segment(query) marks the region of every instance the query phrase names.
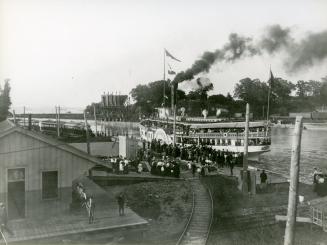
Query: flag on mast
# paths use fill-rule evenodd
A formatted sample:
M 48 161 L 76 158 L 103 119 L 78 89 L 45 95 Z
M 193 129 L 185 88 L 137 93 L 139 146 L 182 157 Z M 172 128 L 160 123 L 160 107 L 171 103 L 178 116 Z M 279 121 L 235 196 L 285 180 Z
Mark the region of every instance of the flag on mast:
M 169 66 L 168 73 L 170 75 L 175 75 L 176 74 L 175 70 L 174 72 L 169 63 L 168 64 L 168 68 Z
M 170 58 L 176 61 L 181 62 L 180 60 L 176 58 L 170 53 L 165 49 L 165 55 Z

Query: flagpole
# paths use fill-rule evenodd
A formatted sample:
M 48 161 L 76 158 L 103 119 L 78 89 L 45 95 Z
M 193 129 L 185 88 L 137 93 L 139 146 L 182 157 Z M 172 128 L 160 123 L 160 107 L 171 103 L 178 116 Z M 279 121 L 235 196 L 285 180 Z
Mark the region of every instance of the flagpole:
M 271 90 L 270 92 L 271 88 L 271 84 L 269 84 L 268 96 L 267 111 L 267 119 L 266 119 L 268 123 L 269 119 L 269 115 L 270 103 L 270 94 Z
M 270 73 L 269 84 L 268 95 L 267 110 L 267 124 L 269 120 L 270 101 L 271 86 L 272 80 L 271 82 L 272 78 L 271 65 L 270 67 Z
M 166 65 L 165 57 L 166 59 L 165 49 L 163 53 L 164 55 L 164 66 L 163 81 L 164 84 L 163 89 L 163 106 L 165 106 L 165 95 L 166 97 L 165 92 L 165 86 L 166 74 L 166 70 L 165 63 Z

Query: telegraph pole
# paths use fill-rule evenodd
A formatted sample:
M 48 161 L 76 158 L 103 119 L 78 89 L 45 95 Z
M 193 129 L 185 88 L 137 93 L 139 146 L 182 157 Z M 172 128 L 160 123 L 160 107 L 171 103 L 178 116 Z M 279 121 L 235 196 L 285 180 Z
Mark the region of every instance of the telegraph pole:
M 57 135 L 58 133 L 58 113 L 57 106 L 55 106 L 55 115 L 56 123 Z
M 97 122 L 96 111 L 96 107 L 94 103 L 94 114 L 95 128 L 95 135 L 97 138 Z
M 57 132 L 57 136 L 60 137 L 60 106 L 58 106 L 58 123 Z
M 243 164 L 243 178 L 242 187 L 243 193 L 248 193 L 248 153 L 248 144 L 249 126 L 249 121 L 250 107 L 248 102 L 246 105 L 246 119 L 245 123 L 244 140 L 244 145 Z
M 173 139 L 174 141 L 173 142 L 174 148 L 176 144 L 176 103 L 174 106 L 174 117 L 173 128 L 173 132 L 174 136 Z
M 25 105 L 23 108 L 23 126 L 25 129 Z
M 92 153 L 90 151 L 90 149 L 89 135 L 87 123 L 86 113 L 84 110 L 84 119 L 86 134 L 86 140 L 87 148 L 87 152 L 88 154 Z
M 16 126 L 16 117 L 15 110 L 13 110 L 14 123 Z
M 166 81 L 166 63 L 165 59 L 166 57 L 166 53 L 164 49 L 164 57 L 163 62 L 164 64 L 163 69 L 164 67 L 163 78 L 164 82 L 163 91 L 163 107 L 165 107 L 166 96 L 165 85 L 166 87 L 165 81 L 166 83 L 165 79 Z
M 285 232 L 284 245 L 294 245 L 294 234 L 296 219 L 297 208 L 298 196 L 299 174 L 300 164 L 301 142 L 302 132 L 302 117 L 297 117 L 296 119 L 293 138 L 292 145 L 290 175 L 289 197 L 288 204 L 287 220 L 286 225 Z

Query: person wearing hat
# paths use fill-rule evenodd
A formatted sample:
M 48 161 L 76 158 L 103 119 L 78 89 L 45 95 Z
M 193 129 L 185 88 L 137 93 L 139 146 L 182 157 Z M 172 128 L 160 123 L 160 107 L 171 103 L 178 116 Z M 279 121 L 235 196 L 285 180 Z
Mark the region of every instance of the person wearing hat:
M 12 237 L 14 233 L 9 229 L 7 225 L 8 221 L 8 218 L 6 209 L 4 203 L 0 202 L 0 227 L 2 235 L 5 229 Z

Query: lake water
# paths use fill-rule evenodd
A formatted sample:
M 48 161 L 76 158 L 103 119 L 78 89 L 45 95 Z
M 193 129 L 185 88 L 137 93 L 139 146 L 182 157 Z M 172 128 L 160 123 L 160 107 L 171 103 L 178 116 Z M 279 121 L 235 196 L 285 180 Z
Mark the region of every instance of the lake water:
M 301 146 L 300 179 L 303 182 L 308 183 L 312 183 L 312 178 L 313 168 L 317 167 L 323 170 L 327 173 L 327 123 L 317 124 L 304 124 L 306 129 L 303 130 Z M 260 157 L 260 162 L 255 164 L 256 167 L 263 168 L 282 174 L 285 178 L 289 176 L 289 172 L 291 156 L 292 137 L 294 128 L 272 128 L 272 140 L 271 151 L 263 154 Z M 129 134 L 137 137 L 139 136 L 138 125 L 137 123 L 131 124 L 115 123 L 111 123 L 104 126 L 115 135 L 119 133 Z
M 304 124 L 307 130 L 303 130 L 301 147 L 300 178 L 302 182 L 312 183 L 312 178 L 313 168 L 317 167 L 323 170 L 327 173 L 327 123 L 317 123 L 313 124 Z M 272 130 L 272 138 L 271 151 L 263 154 L 260 157 L 259 163 L 252 164 L 257 167 L 267 169 L 283 175 L 283 176 L 288 177 L 289 173 L 291 154 L 292 135 L 293 135 L 294 128 L 280 128 L 274 127 Z M 107 134 L 115 136 L 118 135 L 133 135 L 135 138 L 139 136 L 138 123 L 120 122 L 106 122 L 104 123 L 98 123 L 98 130 L 106 131 Z M 91 126 L 92 130 L 95 130 L 95 124 L 93 120 L 89 120 L 88 122 Z M 70 121 L 83 122 L 83 120 L 65 120 Z
M 312 176 L 313 168 L 317 167 L 327 172 L 327 124 L 305 124 L 306 130 L 303 130 L 301 146 L 300 171 L 300 178 L 302 182 L 312 183 Z M 264 168 L 282 174 L 286 177 L 288 177 L 289 173 L 291 154 L 292 137 L 294 129 L 292 128 L 272 128 L 272 140 L 271 151 L 263 154 L 260 157 L 260 163 L 255 165 L 260 168 Z

